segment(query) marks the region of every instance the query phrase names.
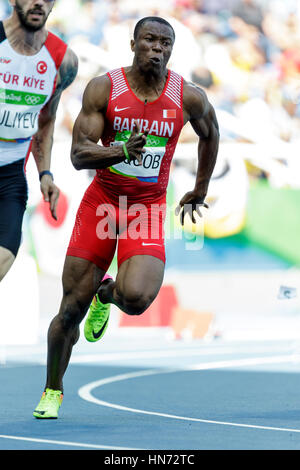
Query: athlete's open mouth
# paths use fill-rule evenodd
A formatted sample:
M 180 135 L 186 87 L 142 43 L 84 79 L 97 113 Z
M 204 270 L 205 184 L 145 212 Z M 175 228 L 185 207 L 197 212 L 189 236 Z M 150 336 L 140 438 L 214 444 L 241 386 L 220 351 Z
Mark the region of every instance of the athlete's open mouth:
M 150 62 L 156 65 L 160 64 L 161 63 L 161 59 L 158 57 L 151 57 L 150 60 Z

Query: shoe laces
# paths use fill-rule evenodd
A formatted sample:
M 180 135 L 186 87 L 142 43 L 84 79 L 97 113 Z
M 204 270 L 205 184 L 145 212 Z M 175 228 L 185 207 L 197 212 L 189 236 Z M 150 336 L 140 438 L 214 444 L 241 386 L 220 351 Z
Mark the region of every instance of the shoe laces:
M 100 321 L 100 323 L 103 319 L 107 310 L 107 306 L 101 303 L 101 302 L 99 299 L 98 295 L 96 295 L 95 298 L 92 303 L 90 310 L 90 318 L 94 321 Z
M 46 389 L 44 399 L 52 400 L 53 399 L 59 399 L 61 397 L 62 393 L 61 391 L 57 390 L 50 389 Z

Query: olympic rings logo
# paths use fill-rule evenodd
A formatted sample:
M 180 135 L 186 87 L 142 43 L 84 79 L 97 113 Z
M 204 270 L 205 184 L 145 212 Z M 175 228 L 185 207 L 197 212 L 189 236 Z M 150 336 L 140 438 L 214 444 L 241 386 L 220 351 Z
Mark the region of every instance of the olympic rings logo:
M 159 147 L 163 145 L 161 143 L 160 141 L 157 137 L 152 135 L 148 135 L 147 138 L 147 146 Z M 121 132 L 120 136 L 122 140 L 126 141 L 128 137 L 127 133 L 125 132 Z
M 154 136 L 148 136 L 147 139 L 147 145 L 150 146 L 159 146 L 160 142 L 158 138 L 157 140 Z
M 29 105 L 36 105 L 40 102 L 41 98 L 37 96 L 30 95 L 26 95 L 25 98 L 26 103 Z

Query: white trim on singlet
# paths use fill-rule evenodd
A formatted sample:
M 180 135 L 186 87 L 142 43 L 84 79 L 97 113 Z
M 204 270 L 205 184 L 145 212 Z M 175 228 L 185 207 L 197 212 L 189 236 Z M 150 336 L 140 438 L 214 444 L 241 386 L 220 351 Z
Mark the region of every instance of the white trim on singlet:
M 112 83 L 112 88 L 111 99 L 112 101 L 119 97 L 121 95 L 129 90 L 128 86 L 126 82 L 123 74 L 122 69 L 116 69 L 108 73 L 111 75 Z
M 182 108 L 181 97 L 181 87 L 182 79 L 180 75 L 173 71 L 170 71 L 170 76 L 168 84 L 165 93 L 166 96 L 173 101 L 173 102 L 178 108 Z

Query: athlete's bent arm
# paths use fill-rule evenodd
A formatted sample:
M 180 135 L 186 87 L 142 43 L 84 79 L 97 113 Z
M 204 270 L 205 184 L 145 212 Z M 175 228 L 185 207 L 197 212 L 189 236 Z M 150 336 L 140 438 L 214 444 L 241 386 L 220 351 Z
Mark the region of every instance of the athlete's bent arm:
M 195 223 L 194 210 L 201 216 L 199 206 L 202 205 L 209 207 L 205 203 L 205 197 L 206 197 L 211 176 L 215 167 L 219 145 L 219 129 L 217 120 L 214 109 L 208 100 L 204 91 L 196 86 L 191 84 L 184 84 L 183 98 L 184 118 L 186 123 L 189 120 L 194 130 L 199 137 L 198 152 L 198 164 L 195 185 L 193 189 L 185 194 L 181 200 L 177 209 L 177 215 L 181 210 L 181 222 L 183 225 L 185 212 L 188 212 L 193 222 Z
M 74 166 L 77 170 L 86 169 L 102 169 L 124 161 L 126 157 L 122 146 L 117 146 L 107 147 L 97 144 L 103 135 L 105 124 L 105 115 L 109 100 L 111 84 L 107 75 L 91 79 L 84 92 L 83 97 L 82 108 L 75 122 L 73 130 L 73 136 L 71 152 L 71 159 Z M 141 163 L 141 156 L 146 140 L 146 134 L 139 135 L 139 127 L 136 125 L 129 140 L 126 144 L 126 147 L 131 160 L 137 159 Z
M 53 142 L 53 136 L 57 109 L 62 93 L 74 80 L 76 76 L 78 67 L 78 61 L 76 56 L 72 50 L 67 49 L 65 56 L 58 72 L 57 85 L 55 90 L 51 98 L 42 110 L 39 117 L 38 130 L 33 138 L 32 147 L 32 152 L 35 159 L 36 165 L 39 173 L 46 171 L 50 171 L 51 161 L 51 153 Z M 46 174 L 41 179 L 41 191 L 45 200 L 50 202 L 50 208 L 52 216 L 56 219 L 56 208 L 59 195 L 59 191 L 56 185 L 54 184 L 50 175 Z

